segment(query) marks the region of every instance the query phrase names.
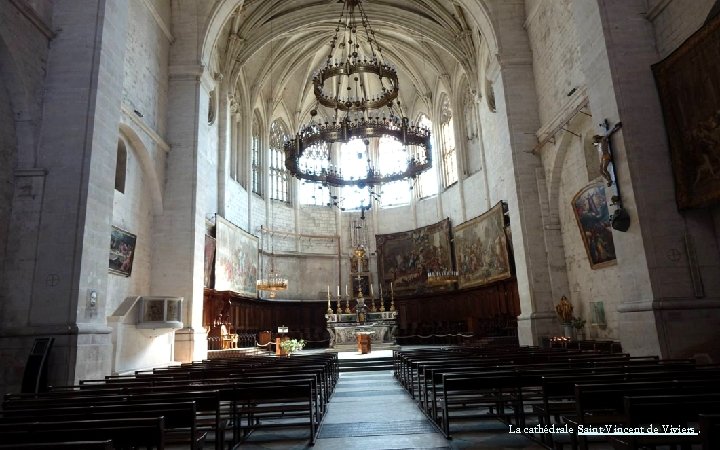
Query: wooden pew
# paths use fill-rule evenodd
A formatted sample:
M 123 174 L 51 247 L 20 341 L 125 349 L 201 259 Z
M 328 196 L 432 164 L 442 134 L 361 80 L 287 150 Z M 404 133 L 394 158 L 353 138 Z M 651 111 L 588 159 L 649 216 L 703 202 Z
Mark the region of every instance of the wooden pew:
M 712 450 L 720 448 L 720 414 L 701 414 L 699 416 L 699 428 L 701 437 L 702 447 L 703 450 Z
M 143 447 L 163 450 L 165 445 L 164 440 L 164 420 L 161 416 L 157 418 L 111 420 L 87 420 L 52 422 L 27 422 L 7 424 L 0 424 L 0 442 L 7 445 L 38 443 L 50 443 L 69 442 L 85 440 L 96 441 L 112 440 L 114 448 L 119 449 Z
M 166 444 L 186 444 L 191 450 L 202 449 L 207 432 L 198 432 L 195 402 L 190 402 L 164 403 L 130 404 L 76 407 L 58 407 L 54 408 L 50 405 L 41 409 L 16 409 L 4 411 L 0 411 L 0 424 L 6 424 L 28 422 L 58 422 L 97 419 L 115 419 L 120 420 L 136 418 L 145 418 L 164 417 L 166 434 L 165 439 Z
M 0 444 L 0 450 L 115 450 L 111 439 L 101 441 L 80 441 L 60 442 L 38 443 L 20 443 L 5 445 L 7 444 Z
M 686 432 L 690 430 L 698 432 L 698 422 L 700 414 L 720 414 L 720 394 L 712 394 L 702 393 L 696 394 L 645 396 L 629 396 L 624 398 L 624 417 L 621 425 L 634 428 L 652 425 L 658 432 Z M 701 444 L 701 434 L 687 435 L 614 435 L 610 437 L 614 448 L 620 450 L 637 450 L 644 447 L 667 445 L 671 446 Z M 677 430 L 664 429 L 661 424 L 677 426 Z

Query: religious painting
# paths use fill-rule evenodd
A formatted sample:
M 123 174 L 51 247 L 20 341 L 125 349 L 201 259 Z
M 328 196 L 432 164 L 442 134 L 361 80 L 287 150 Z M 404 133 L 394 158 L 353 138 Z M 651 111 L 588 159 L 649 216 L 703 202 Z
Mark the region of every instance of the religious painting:
M 449 230 L 450 232 L 449 218 L 437 223 L 409 231 L 390 234 L 376 235 L 379 271 L 381 283 L 385 292 L 391 292 L 391 287 L 396 296 L 409 295 L 431 289 L 427 284 L 427 272 L 448 270 L 452 270 L 452 263 Z
M 720 14 L 689 38 L 668 57 L 653 66 L 653 70 L 661 102 L 669 144 L 674 178 L 677 204 L 679 209 L 701 208 L 720 204 Z
M 512 277 L 505 226 L 505 209 L 503 203 L 499 202 L 493 208 L 481 215 L 463 223 L 453 228 L 453 239 L 455 250 L 455 261 L 459 277 L 458 282 L 459 288 L 465 288 L 484 285 Z
M 213 274 L 213 270 L 215 259 L 215 254 L 216 242 L 214 238 L 205 234 L 204 269 L 204 287 L 209 288 L 213 288 L 213 282 L 212 278 Z
M 608 208 L 606 200 L 605 185 L 601 181 L 592 183 L 581 190 L 574 196 L 571 202 L 580 231 L 584 246 L 592 269 L 602 268 L 616 263 L 615 251 Z
M 221 217 L 216 215 L 215 291 L 231 291 L 245 296 L 256 297 L 257 293 L 256 285 L 258 274 L 258 238 L 248 233 Z
M 127 277 L 131 275 L 137 236 L 133 234 L 112 225 L 111 232 L 111 240 L 109 256 L 109 273 L 121 275 Z

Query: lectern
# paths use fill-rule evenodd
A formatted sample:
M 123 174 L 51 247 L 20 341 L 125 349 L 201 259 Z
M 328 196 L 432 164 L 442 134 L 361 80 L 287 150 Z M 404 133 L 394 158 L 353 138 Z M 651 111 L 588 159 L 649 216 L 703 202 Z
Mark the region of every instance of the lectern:
M 358 352 L 362 354 L 366 354 L 371 352 L 371 333 L 364 333 L 360 332 L 362 333 L 357 333 Z

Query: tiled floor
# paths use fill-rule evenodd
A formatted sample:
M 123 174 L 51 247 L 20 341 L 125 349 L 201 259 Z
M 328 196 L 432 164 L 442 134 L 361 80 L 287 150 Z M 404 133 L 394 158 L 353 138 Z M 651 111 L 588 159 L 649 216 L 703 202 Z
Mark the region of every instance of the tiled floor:
M 411 398 L 394 379 L 391 371 L 345 372 L 340 374 L 340 379 L 328 406 L 328 410 L 321 426 L 315 446 L 308 446 L 309 437 L 307 430 L 299 428 L 293 431 L 267 431 L 259 430 L 251 434 L 248 439 L 235 448 L 253 450 L 270 449 L 297 450 L 309 448 L 317 450 L 445 449 L 490 449 L 494 450 L 515 449 L 535 450 L 545 448 L 522 436 L 509 434 L 506 426 L 500 422 L 475 420 L 464 423 L 460 422 L 454 428 L 452 440 L 447 440 L 423 414 Z

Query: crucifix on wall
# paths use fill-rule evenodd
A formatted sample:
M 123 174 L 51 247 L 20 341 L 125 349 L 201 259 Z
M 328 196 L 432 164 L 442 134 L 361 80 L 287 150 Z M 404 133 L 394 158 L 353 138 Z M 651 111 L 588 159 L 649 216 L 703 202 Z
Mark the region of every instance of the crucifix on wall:
M 597 135 L 593 136 L 593 143 L 598 149 L 600 165 L 600 174 L 606 179 L 608 188 L 614 186 L 611 198 L 611 205 L 617 206 L 610 218 L 611 224 L 613 228 L 619 231 L 624 232 L 628 230 L 630 223 L 630 218 L 626 210 L 624 210 L 620 193 L 620 189 L 617 180 L 615 166 L 613 158 L 613 151 L 611 143 L 611 139 L 612 135 L 622 128 L 622 123 L 618 122 L 611 129 L 607 120 L 605 120 L 599 125 L 607 131 L 604 135 Z

